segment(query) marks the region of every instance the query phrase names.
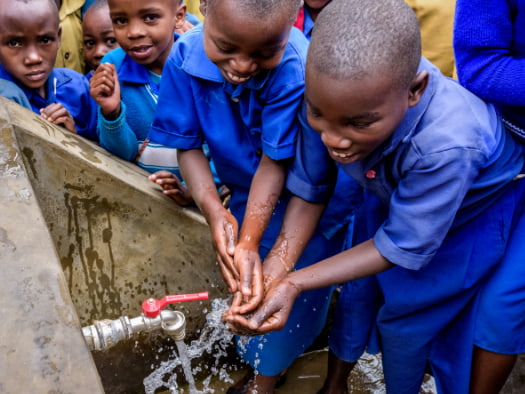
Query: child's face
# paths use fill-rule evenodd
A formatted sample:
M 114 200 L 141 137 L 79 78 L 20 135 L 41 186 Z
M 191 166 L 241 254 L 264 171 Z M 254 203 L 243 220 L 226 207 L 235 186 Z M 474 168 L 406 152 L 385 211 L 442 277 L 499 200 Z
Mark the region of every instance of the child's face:
M 146 1 L 128 0 L 109 0 L 110 15 L 117 41 L 123 49 L 133 60 L 158 74 L 162 74 L 162 69 L 171 49 L 174 39 L 174 31 L 178 23 L 185 21 L 185 8 L 178 6 L 178 2 L 174 0 L 150 0 Z
M 54 66 L 60 42 L 60 30 L 56 13 L 49 7 L 42 5 L 48 2 L 44 1 L 37 4 L 32 3 L 16 2 L 0 5 L 0 63 L 13 77 L 28 88 L 37 89 L 41 95 L 45 97 L 45 84 Z
M 280 62 L 287 44 L 293 21 L 285 14 L 272 20 L 269 27 L 267 21 L 253 20 L 240 13 L 232 0 L 217 1 L 212 12 L 207 13 L 204 24 L 204 48 L 209 59 L 216 64 L 225 79 L 232 84 L 240 84 L 246 82 L 262 70 L 274 69 Z
M 103 56 L 111 50 L 119 46 L 116 40 L 115 35 L 109 13 L 109 7 L 97 8 L 99 9 L 88 10 L 83 20 L 83 37 L 84 51 L 86 64 L 89 70 L 94 70 L 98 67 Z
M 315 72 L 307 68 L 306 90 L 307 114 L 309 125 L 319 133 L 332 159 L 339 163 L 346 164 L 362 160 L 368 156 L 392 135 L 405 116 L 407 109 L 419 102 L 419 92 L 415 95 L 411 89 L 402 89 L 393 85 L 389 78 L 376 75 L 358 80 L 344 80 L 334 79 L 323 73 Z

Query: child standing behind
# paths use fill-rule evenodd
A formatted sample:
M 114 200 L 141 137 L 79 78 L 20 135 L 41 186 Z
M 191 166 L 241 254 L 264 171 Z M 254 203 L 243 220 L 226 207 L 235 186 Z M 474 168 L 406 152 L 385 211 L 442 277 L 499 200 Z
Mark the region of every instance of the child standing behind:
M 90 81 L 91 95 L 99 105 L 98 118 L 98 131 L 101 146 L 125 160 L 138 162 L 139 166 L 150 172 L 164 170 L 179 175 L 175 150 L 162 145 L 149 143 L 147 139 L 156 109 L 162 71 L 173 44 L 179 36 L 174 30 L 183 27 L 185 20 L 185 7 L 180 0 L 155 0 L 144 2 L 129 0 L 108 0 L 115 36 L 120 47 L 108 53 L 103 59 Z M 171 111 L 177 111 L 175 106 Z
M 73 70 L 62 68 L 54 68 L 55 61 L 60 43 L 61 30 L 59 26 L 58 10 L 54 0 L 37 0 L 30 2 L 15 0 L 13 1 L 0 1 L 0 77 L 16 83 L 26 95 L 34 112 L 39 114 L 52 123 L 63 126 L 68 130 L 90 139 L 96 139 L 96 106 L 89 94 L 88 80 L 83 75 Z
M 403 0 L 334 0 L 319 14 L 308 51 L 305 94 L 308 121 L 313 130 L 306 128 L 301 135 L 295 168 L 288 178 L 312 181 L 318 189 L 335 170 L 333 161 L 374 196 L 378 204 L 372 204 L 365 198 L 366 219 L 374 226 L 363 242 L 335 256 L 303 269 L 292 272 L 266 293 L 264 302 L 251 317 L 230 316 L 229 320 L 261 333 L 283 328 L 294 300 L 304 291 L 341 282 L 375 275 L 384 297 L 376 318 L 380 336 L 387 393 L 418 394 L 427 367 L 431 369 L 440 393 L 496 392 L 490 376 L 471 375 L 481 361 L 474 345 L 493 351 L 509 352 L 522 351 L 525 342 L 523 273 L 525 250 L 525 181 L 519 175 L 523 168 L 523 148 L 507 131 L 493 106 L 485 103 L 452 80 L 443 76 L 428 60 L 422 59 L 419 28 L 415 14 Z M 299 246 L 317 214 L 301 198 L 294 198 L 289 205 L 298 214 L 289 216 L 283 227 L 282 237 Z M 312 199 L 294 185 L 289 183 L 290 188 L 300 196 Z M 294 255 L 299 251 L 284 247 L 282 256 Z
M 84 16 L 82 25 L 83 31 L 83 46 L 87 77 L 91 78 L 96 69 L 100 64 L 103 57 L 106 53 L 118 47 L 119 45 L 116 39 L 109 13 L 109 8 L 107 0 L 96 0 L 88 9 Z

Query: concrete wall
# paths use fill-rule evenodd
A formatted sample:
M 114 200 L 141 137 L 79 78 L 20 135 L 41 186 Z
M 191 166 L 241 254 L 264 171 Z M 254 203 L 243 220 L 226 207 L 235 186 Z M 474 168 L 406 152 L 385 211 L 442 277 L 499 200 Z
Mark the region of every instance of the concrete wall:
M 119 160 L 96 145 L 47 122 L 35 114 L 1 98 L 0 123 L 2 130 L 0 145 L 1 180 L 0 197 L 0 263 L 2 267 L 0 294 L 5 302 L 1 302 L 4 318 L 0 324 L 0 358 L 7 358 L 0 363 L 0 392 L 10 392 L 9 388 L 34 376 L 41 376 L 34 389 L 25 392 L 41 392 L 46 383 L 62 392 L 80 392 L 67 389 L 66 379 L 92 393 L 101 389 L 91 355 L 86 349 L 79 328 L 96 320 L 139 316 L 142 301 L 150 297 L 161 299 L 164 295 L 210 291 L 210 298 L 223 297 L 227 294 L 214 257 L 207 225 L 196 209 L 182 209 L 160 192 L 160 188 L 147 180 L 146 173 L 133 164 Z M 145 369 L 150 372 L 152 360 L 162 360 L 158 353 L 166 338 L 162 333 L 147 335 L 106 352 L 92 352 L 107 392 L 131 392 L 141 387 Z M 188 339 L 203 325 L 208 301 L 180 303 L 172 307 L 186 314 Z M 70 374 L 73 369 L 80 369 L 78 377 Z

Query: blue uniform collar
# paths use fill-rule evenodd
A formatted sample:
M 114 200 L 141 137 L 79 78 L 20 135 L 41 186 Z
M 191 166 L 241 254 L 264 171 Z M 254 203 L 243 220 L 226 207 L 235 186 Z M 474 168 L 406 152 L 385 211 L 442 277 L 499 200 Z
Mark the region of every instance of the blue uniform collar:
M 203 43 L 203 39 L 197 40 L 194 46 L 190 49 L 182 65 L 182 69 L 189 74 L 195 77 L 215 82 L 224 84 L 225 91 L 234 97 L 239 96 L 244 88 L 258 90 L 264 86 L 269 77 L 269 71 L 262 72 L 243 84 L 237 85 L 232 84 L 226 81 L 222 75 L 219 69 L 214 63 L 210 61 L 205 52 Z M 193 28 L 190 32 L 186 33 L 198 34 L 202 37 L 203 24 Z
M 304 10 L 304 17 L 303 30 L 303 34 L 310 40 L 313 28 L 315 23 L 310 15 L 310 13 L 307 7 L 305 5 Z
M 377 149 L 367 158 L 363 162 L 364 167 L 371 168 L 385 157 L 394 151 L 398 147 L 400 143 L 408 141 L 413 136 L 422 117 L 426 111 L 435 92 L 436 88 L 432 70 L 436 68 L 427 60 L 422 58 L 419 66 L 418 71 L 426 70 L 430 71 L 430 75 L 428 85 L 419 102 L 416 106 L 409 108 L 405 116 L 390 138 Z
M 0 65 L 0 77 L 15 83 L 25 94 L 31 104 L 33 110 L 36 112 L 50 104 L 56 102 L 56 93 L 61 87 L 63 85 L 71 81 L 71 77 L 63 73 L 57 71 L 57 69 L 53 69 L 45 84 L 46 94 L 46 98 L 43 98 L 35 89 L 31 89 L 22 84 L 14 78 L 6 71 L 4 67 Z
M 119 80 L 130 83 L 143 84 L 149 84 L 155 87 L 159 87 L 151 78 L 149 70 L 144 66 L 134 61 L 130 56 L 126 54 L 123 59 L 118 71 Z M 174 33 L 174 42 L 181 36 L 177 33 Z

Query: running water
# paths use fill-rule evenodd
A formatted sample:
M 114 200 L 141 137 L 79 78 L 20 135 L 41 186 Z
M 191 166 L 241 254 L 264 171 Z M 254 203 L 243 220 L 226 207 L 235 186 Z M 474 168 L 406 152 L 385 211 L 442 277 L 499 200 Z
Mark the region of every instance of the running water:
M 198 339 L 193 341 L 187 346 L 183 343 L 177 343 L 179 355 L 174 349 L 169 360 L 163 362 L 148 376 L 143 381 L 146 394 L 153 394 L 163 387 L 173 394 L 185 393 L 194 394 L 205 394 L 215 392 L 209 387 L 212 378 L 216 378 L 223 382 L 233 384 L 234 382 L 229 375 L 228 369 L 233 369 L 229 362 L 230 355 L 228 351 L 233 341 L 234 334 L 227 328 L 222 319 L 222 315 L 229 307 L 230 299 L 214 299 L 211 303 L 211 311 L 207 313 L 205 325 Z M 178 388 L 176 367 L 182 367 L 189 386 L 184 388 Z M 191 363 L 205 355 L 209 355 L 214 359 L 213 363 L 207 362 L 204 367 L 197 365 L 192 368 Z M 197 373 L 201 374 L 209 372 L 208 376 L 202 381 L 203 386 L 200 391 L 196 387 L 193 376 Z

